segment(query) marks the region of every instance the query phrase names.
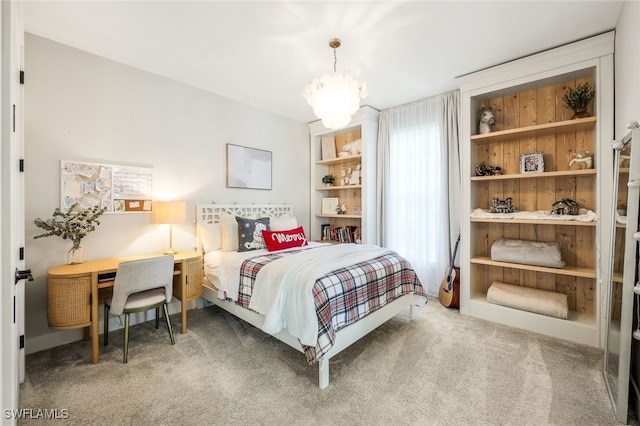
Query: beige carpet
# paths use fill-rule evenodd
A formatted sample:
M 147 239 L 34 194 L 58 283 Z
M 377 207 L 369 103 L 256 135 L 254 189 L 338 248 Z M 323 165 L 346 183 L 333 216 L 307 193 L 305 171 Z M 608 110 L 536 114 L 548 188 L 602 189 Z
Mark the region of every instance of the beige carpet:
M 122 365 L 122 331 L 111 332 L 109 346 L 101 349 L 101 361 L 97 366 L 90 363 L 90 342 L 77 342 L 27 356 L 27 377 L 20 394 L 20 409 L 68 409 L 69 417 L 63 424 L 299 425 L 443 425 L 602 425 L 615 424 L 602 373 L 602 351 L 534 334 L 459 315 L 458 310 L 447 310 L 432 298 L 412 322 L 405 316 L 397 316 L 331 360 L 330 386 L 322 391 L 317 386 L 317 366 L 308 366 L 302 354 L 216 307 L 189 311 L 189 333 L 176 335 L 176 345 L 171 347 L 165 325 L 155 331 L 152 321 L 132 328 L 128 365 Z M 19 424 L 41 424 L 43 420 L 27 419 Z M 174 329 L 179 330 L 179 314 L 172 317 Z

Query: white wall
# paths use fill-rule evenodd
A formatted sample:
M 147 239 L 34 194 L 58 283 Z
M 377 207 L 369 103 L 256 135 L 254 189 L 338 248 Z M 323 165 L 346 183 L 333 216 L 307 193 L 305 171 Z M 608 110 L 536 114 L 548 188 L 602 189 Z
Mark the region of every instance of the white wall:
M 25 87 L 26 241 L 27 267 L 32 269 L 35 280 L 27 284 L 26 305 L 26 348 L 28 353 L 82 338 L 80 330 L 56 332 L 48 328 L 46 317 L 46 283 L 48 266 L 64 263 L 70 243 L 57 237 L 34 240 L 33 236 L 42 232 L 32 223 L 36 217 L 47 219 L 60 203 L 60 160 L 67 160 L 154 167 L 154 197 L 161 199 L 181 199 L 187 201 L 187 224 L 174 226 L 173 247 L 178 250 L 193 250 L 195 239 L 195 203 L 215 202 L 220 203 L 291 203 L 300 223 L 309 231 L 309 133 L 307 125 L 142 71 L 30 34 L 26 34 L 25 59 L 26 83 Z M 168 247 L 168 225 L 155 225 L 151 214 L 143 214 L 103 215 L 100 227 L 82 241 L 86 260 L 159 252 Z M 225 188 L 225 147 L 227 143 L 268 150 L 273 152 L 273 189 L 269 191 Z

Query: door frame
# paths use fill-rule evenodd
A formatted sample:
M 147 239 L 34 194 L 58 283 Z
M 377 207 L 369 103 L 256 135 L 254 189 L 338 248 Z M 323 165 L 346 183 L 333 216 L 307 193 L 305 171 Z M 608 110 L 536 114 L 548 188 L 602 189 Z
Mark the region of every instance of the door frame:
M 3 410 L 2 417 L 7 424 L 16 424 L 18 412 L 9 412 L 5 410 L 17 410 L 19 405 L 19 383 L 24 380 L 24 345 L 20 345 L 20 341 L 24 342 L 24 310 L 20 305 L 24 306 L 24 280 L 15 283 L 15 270 L 24 270 L 24 253 L 20 253 L 19 247 L 24 247 L 25 230 L 24 221 L 24 177 L 19 159 L 23 158 L 24 151 L 23 102 L 23 92 L 20 75 L 23 59 L 24 34 L 22 22 L 22 6 L 20 1 L 2 1 L 0 3 L 0 53 L 1 57 L 0 74 L 0 224 L 2 238 L 0 239 L 0 317 L 0 400 Z

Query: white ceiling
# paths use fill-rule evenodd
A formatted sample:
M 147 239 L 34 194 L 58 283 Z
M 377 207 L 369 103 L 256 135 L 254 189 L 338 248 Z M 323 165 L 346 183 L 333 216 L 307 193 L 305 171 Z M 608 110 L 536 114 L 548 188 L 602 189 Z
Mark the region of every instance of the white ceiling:
M 348 71 L 366 81 L 369 95 L 362 103 L 383 109 L 456 89 L 455 77 L 603 32 L 614 29 L 623 0 L 591 1 L 256 1 L 52 1 L 26 0 L 23 5 L 25 31 L 303 122 L 315 121 L 315 117 L 301 94 L 308 81 L 333 68 L 333 52 L 328 45 L 329 38 L 339 37 L 343 44 L 337 51 L 338 71 Z

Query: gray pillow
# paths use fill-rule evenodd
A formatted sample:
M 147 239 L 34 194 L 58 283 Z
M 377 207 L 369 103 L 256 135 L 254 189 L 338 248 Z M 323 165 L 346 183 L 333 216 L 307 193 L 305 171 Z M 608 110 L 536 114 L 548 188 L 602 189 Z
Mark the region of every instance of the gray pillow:
M 236 220 L 238 225 L 238 252 L 262 249 L 267 248 L 262 234 L 262 230 L 269 230 L 270 219 L 268 217 L 256 219 L 251 219 L 239 217 L 236 216 Z

